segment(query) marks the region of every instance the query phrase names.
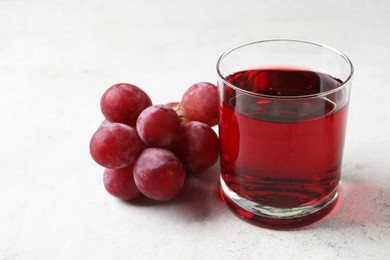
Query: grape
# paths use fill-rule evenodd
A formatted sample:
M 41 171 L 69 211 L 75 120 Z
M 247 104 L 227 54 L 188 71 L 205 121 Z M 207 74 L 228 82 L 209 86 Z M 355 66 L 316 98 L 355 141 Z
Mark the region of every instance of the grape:
M 170 107 L 176 111 L 178 110 L 180 106 L 180 102 L 170 102 L 166 104 L 166 105 Z
M 209 125 L 210 126 L 215 126 L 218 122 L 218 96 L 217 87 L 210 83 L 204 82 L 200 82 L 191 86 L 184 94 L 182 98 L 181 105 L 181 109 L 186 118 L 190 121 L 199 121 Z
M 111 123 L 99 128 L 92 137 L 90 143 L 90 152 L 93 159 L 99 164 L 106 168 L 115 169 L 121 168 L 132 164 L 143 148 L 143 144 L 139 138 L 135 129 L 127 125 L 118 123 Z
M 112 122 L 123 123 L 131 126 L 135 126 L 137 118 L 142 111 L 147 107 L 152 105 L 151 99 L 149 97 L 144 91 L 137 87 L 133 85 L 125 83 L 121 83 L 112 86 L 104 93 L 101 99 L 100 104 L 102 112 L 106 119 Z
M 171 199 L 177 196 L 183 187 L 185 178 L 185 171 L 179 159 L 170 151 L 160 148 L 146 148 L 139 156 L 134 165 L 134 169 L 133 170 L 135 183 L 139 190 L 146 196 L 153 199 L 163 201 Z
M 187 169 L 192 172 L 200 172 L 206 169 L 211 167 L 215 163 L 218 158 L 219 149 L 219 145 L 218 138 L 216 134 L 211 128 L 211 127 L 203 123 L 195 121 L 190 122 L 182 125 L 180 130 L 179 135 L 175 142 L 174 147 L 174 151 L 186 168 Z
M 106 127 L 112 124 L 112 122 L 108 121 L 110 120 L 104 119 L 99 126 L 99 128 Z
M 165 147 L 170 146 L 172 142 L 177 135 L 180 128 L 180 120 L 178 116 L 172 108 L 168 106 L 164 105 L 156 105 L 147 108 L 140 114 L 137 121 L 136 126 L 137 131 L 142 141 L 147 145 L 157 147 Z
M 133 199 L 137 197 L 141 194 L 135 184 L 133 174 L 133 163 L 131 165 L 123 168 L 117 169 L 105 169 L 104 173 L 103 178 L 104 185 L 108 193 L 117 198 L 124 200 L 129 200 Z

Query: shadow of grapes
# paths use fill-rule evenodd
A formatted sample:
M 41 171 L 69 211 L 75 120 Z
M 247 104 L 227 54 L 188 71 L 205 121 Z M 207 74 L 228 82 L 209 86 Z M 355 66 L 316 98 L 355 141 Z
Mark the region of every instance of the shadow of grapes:
M 220 172 L 218 162 L 215 166 L 204 172 L 187 176 L 186 183 L 181 195 L 175 201 L 181 211 L 181 214 L 184 214 L 187 219 L 199 221 L 203 221 L 221 214 L 223 210 L 226 210 L 225 206 L 219 194 L 219 174 Z

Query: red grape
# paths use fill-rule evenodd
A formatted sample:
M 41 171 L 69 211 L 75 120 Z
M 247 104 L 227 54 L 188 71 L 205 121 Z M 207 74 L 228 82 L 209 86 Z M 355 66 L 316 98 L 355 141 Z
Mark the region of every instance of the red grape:
M 137 87 L 133 85 L 125 83 L 120 83 L 113 86 L 106 90 L 101 99 L 100 104 L 102 112 L 106 119 L 112 122 L 123 123 L 131 126 L 135 126 L 137 118 L 142 111 L 147 107 L 152 105 L 151 99 L 149 97 L 144 91 Z
M 170 102 L 166 104 L 166 105 L 170 107 L 176 111 L 179 110 L 180 106 L 180 102 Z
M 147 145 L 157 147 L 165 147 L 170 146 L 172 142 L 177 135 L 180 128 L 180 120 L 178 116 L 172 108 L 168 106 L 164 105 L 156 105 L 146 108 L 139 116 L 136 124 L 136 128 L 140 138 Z
M 104 173 L 103 178 L 104 185 L 108 193 L 109 193 L 113 196 L 123 200 L 129 200 L 133 199 L 137 197 L 141 194 L 135 184 L 133 174 L 133 164 L 124 168 L 116 169 L 105 169 Z
M 133 171 L 135 183 L 140 191 L 146 196 L 153 199 L 163 201 L 171 199 L 177 196 L 183 187 L 185 178 L 185 171 L 179 159 L 170 151 L 160 148 L 146 148 L 139 156 L 135 162 Z
M 104 127 L 106 127 L 112 124 L 112 122 L 108 121 L 110 120 L 104 119 L 99 126 L 99 128 Z
M 203 123 L 195 121 L 190 122 L 182 125 L 180 130 L 179 135 L 175 142 L 174 147 L 175 154 L 179 157 L 181 161 L 188 170 L 192 172 L 199 172 L 211 167 L 215 163 L 218 158 L 219 149 L 219 145 L 218 138 L 216 134 L 211 128 L 211 127 Z
M 143 145 L 137 134 L 136 130 L 134 128 L 124 124 L 116 123 L 111 123 L 99 128 L 92 137 L 90 143 L 90 152 L 93 159 L 99 164 L 106 168 L 117 169 L 127 166 L 133 163 L 135 159 L 141 151 L 143 147 Z
M 197 121 L 202 122 L 211 126 L 215 126 L 218 122 L 218 96 L 217 87 L 210 83 L 204 82 L 200 82 L 191 86 L 184 94 L 182 98 L 181 105 L 181 109 L 186 118 L 190 121 Z

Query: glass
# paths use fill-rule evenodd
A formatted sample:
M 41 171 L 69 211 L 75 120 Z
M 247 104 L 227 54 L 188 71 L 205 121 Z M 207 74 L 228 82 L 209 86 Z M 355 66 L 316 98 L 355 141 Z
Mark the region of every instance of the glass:
M 335 49 L 319 44 L 305 41 L 288 39 L 275 39 L 248 43 L 229 50 L 220 57 L 217 64 L 219 99 L 219 131 L 221 150 L 221 194 L 227 205 L 241 218 L 257 225 L 275 229 L 288 229 L 301 227 L 315 222 L 327 215 L 337 203 L 351 83 L 353 68 L 351 61 L 344 55 Z

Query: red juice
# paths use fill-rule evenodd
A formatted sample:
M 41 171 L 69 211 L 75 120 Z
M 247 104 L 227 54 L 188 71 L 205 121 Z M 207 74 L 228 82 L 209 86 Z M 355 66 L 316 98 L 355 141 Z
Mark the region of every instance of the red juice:
M 221 90 L 219 126 L 221 145 L 221 170 L 223 180 L 232 191 L 253 202 L 272 207 L 281 208 L 292 208 L 310 206 L 320 203 L 336 192 L 339 183 L 348 106 L 340 100 L 347 99 L 347 93 L 339 90 L 324 96 L 307 97 L 334 89 L 342 85 L 341 81 L 327 74 L 319 72 L 295 69 L 274 68 L 243 71 L 230 75 L 226 79 L 240 90 L 224 85 Z M 253 95 L 248 92 L 260 94 L 269 96 Z

